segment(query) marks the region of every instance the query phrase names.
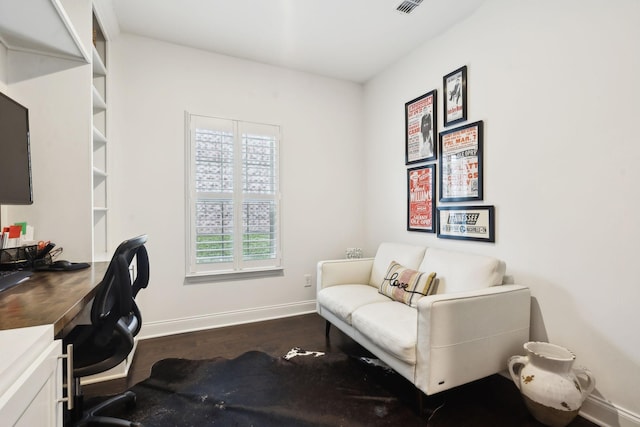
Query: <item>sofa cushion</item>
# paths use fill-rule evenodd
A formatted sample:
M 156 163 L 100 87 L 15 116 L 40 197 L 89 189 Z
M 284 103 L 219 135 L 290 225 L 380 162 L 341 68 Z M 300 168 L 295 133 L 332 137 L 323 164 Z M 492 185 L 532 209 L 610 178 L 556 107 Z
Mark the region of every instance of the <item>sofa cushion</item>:
M 371 304 L 358 308 L 352 315 L 352 325 L 366 338 L 395 357 L 407 363 L 416 364 L 417 316 L 417 310 L 399 302 L 390 301 L 388 302 Z
M 325 288 L 318 292 L 317 296 L 317 300 L 320 305 L 348 324 L 352 324 L 352 313 L 358 308 L 364 305 L 380 302 L 390 302 L 389 298 L 379 293 L 376 289 L 364 284 L 350 284 L 346 285 L 333 286 Z
M 389 297 L 396 301 L 406 304 L 412 307 L 416 307 L 418 299 L 424 296 L 431 294 L 434 288 L 433 284 L 436 273 L 427 273 L 407 268 L 396 262 L 392 261 L 383 280 L 380 284 L 379 292 L 384 295 Z
M 372 268 L 369 285 L 378 288 L 382 282 L 386 273 L 390 263 L 394 260 L 408 268 L 417 269 L 424 257 L 426 247 L 394 243 L 381 243 L 378 248 Z
M 502 284 L 504 273 L 504 265 L 497 259 L 492 257 L 433 248 L 427 248 L 424 259 L 417 269 L 421 271 L 436 271 L 438 275 L 437 293 L 439 294 L 479 289 Z

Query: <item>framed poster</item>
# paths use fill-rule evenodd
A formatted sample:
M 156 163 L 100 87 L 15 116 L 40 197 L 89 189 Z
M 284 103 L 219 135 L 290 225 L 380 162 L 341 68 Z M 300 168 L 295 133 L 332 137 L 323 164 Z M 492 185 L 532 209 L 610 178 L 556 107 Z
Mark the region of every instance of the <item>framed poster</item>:
M 457 239 L 488 242 L 495 242 L 494 206 L 461 206 L 457 207 L 438 207 L 438 229 L 437 238 Z
M 409 164 L 437 159 L 437 148 L 436 144 L 437 130 L 437 96 L 436 89 L 432 91 L 406 103 L 405 106 L 405 151 L 406 153 L 405 164 Z
M 407 230 L 412 231 L 435 232 L 435 201 L 434 197 L 435 175 L 435 164 L 408 169 L 407 173 L 408 187 Z
M 440 133 L 440 191 L 439 200 L 443 202 L 483 200 L 483 121 L 478 121 L 473 123 L 449 130 Z
M 444 101 L 444 127 L 463 121 L 467 119 L 467 67 L 464 66 L 443 77 Z

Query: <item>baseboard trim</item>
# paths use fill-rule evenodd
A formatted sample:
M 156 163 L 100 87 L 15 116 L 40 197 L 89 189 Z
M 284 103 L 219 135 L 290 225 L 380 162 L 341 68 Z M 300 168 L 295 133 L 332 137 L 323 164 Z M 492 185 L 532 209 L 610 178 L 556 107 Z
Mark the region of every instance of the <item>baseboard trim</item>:
M 592 394 L 585 400 L 579 414 L 586 419 L 603 427 L 640 427 L 640 416 L 629 411 L 599 397 Z
M 231 311 L 207 315 L 153 322 L 147 322 L 143 324 L 143 328 L 138 336 L 139 339 L 146 339 L 159 337 L 182 333 L 199 331 L 209 329 L 281 318 L 316 312 L 316 300 L 311 300 L 287 304 L 273 305 L 243 310 Z

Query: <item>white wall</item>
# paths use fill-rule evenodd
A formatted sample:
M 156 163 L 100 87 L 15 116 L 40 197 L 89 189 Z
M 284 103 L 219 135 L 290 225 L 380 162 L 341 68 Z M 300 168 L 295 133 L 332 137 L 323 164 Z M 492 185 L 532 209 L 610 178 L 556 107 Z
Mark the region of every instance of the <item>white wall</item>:
M 7 50 L 5 46 L 0 42 L 0 90 L 6 93 L 6 86 L 5 82 L 7 81 Z
M 90 82 L 90 66 L 86 65 L 63 72 L 17 83 L 10 86 L 12 96 L 29 108 L 33 194 L 33 205 L 8 207 L 10 222 L 26 221 L 36 227 L 35 239 L 50 240 L 65 250 L 59 258 L 74 261 L 91 261 L 91 212 L 90 121 L 91 101 L 88 86 L 80 87 L 74 83 L 83 80 Z
M 318 259 L 344 257 L 344 248 L 363 244 L 362 146 L 362 86 L 340 81 L 263 65 L 130 35 L 123 35 L 111 43 L 109 104 L 111 161 L 111 237 L 114 242 L 142 233 L 148 233 L 152 274 L 150 288 L 139 296 L 145 317 L 146 332 L 161 333 L 172 330 L 176 324 L 209 326 L 227 322 L 229 313 L 245 313 L 245 319 L 259 319 L 271 307 L 290 306 L 314 310 L 315 287 L 304 287 L 304 273 L 314 274 Z M 282 125 L 281 160 L 283 245 L 285 265 L 284 276 L 241 281 L 185 283 L 185 161 L 184 110 L 194 113 Z
M 532 338 L 564 345 L 577 354 L 577 363 L 591 368 L 598 382 L 594 395 L 640 415 L 640 337 L 638 333 L 640 288 L 636 266 L 640 231 L 635 213 L 640 207 L 640 193 L 634 173 L 640 163 L 640 145 L 635 123 L 639 116 L 640 76 L 639 25 L 640 3 L 634 0 L 538 1 L 488 0 L 473 16 L 421 47 L 369 82 L 365 88 L 365 123 L 367 146 L 365 189 L 366 234 L 370 248 L 385 240 L 405 241 L 493 255 L 506 260 L 508 273 L 516 283 L 530 285 L 534 299 Z M 442 130 L 442 76 L 465 64 L 468 68 L 469 121 L 485 120 L 484 205 L 496 205 L 496 244 L 439 240 L 435 235 L 406 232 L 406 168 L 404 164 L 403 103 L 437 87 L 439 97 L 439 130 Z M 606 420 L 612 425 L 622 421 Z

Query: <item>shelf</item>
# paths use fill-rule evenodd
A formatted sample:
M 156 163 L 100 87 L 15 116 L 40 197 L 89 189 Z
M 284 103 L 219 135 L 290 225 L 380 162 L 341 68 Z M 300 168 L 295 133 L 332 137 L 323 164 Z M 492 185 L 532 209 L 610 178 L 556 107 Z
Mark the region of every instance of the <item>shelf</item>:
M 107 72 L 106 67 L 99 54 L 96 48 L 94 46 L 92 50 L 92 55 L 93 73 L 94 77 L 99 77 L 106 76 Z
M 107 66 L 109 59 L 107 52 L 107 39 L 102 28 L 97 9 L 98 1 L 92 0 L 94 5 L 92 24 L 93 42 L 91 46 L 91 56 L 93 77 L 92 81 L 93 127 L 92 159 L 93 173 L 93 189 L 92 193 L 93 219 L 93 227 L 92 240 L 94 261 L 110 260 L 110 250 L 108 242 L 108 224 L 109 188 L 108 175 L 110 171 L 108 167 L 108 140 L 109 132 L 107 119 L 109 114 L 107 102 L 109 98 L 107 88 L 108 75 Z
M 106 103 L 101 95 L 95 87 L 93 87 L 93 112 L 95 113 L 103 111 L 105 111 L 107 107 Z
M 0 43 L 7 48 L 7 78 L 9 84 L 75 67 L 80 65 L 89 63 L 89 57 L 59 0 L 1 0 L 0 5 Z
M 93 173 L 94 177 L 102 178 L 106 178 L 108 176 L 107 173 L 98 168 L 94 167 L 93 169 Z
M 94 127 L 93 130 L 93 139 L 94 143 L 100 143 L 105 144 L 107 143 L 107 139 L 99 130 Z

